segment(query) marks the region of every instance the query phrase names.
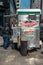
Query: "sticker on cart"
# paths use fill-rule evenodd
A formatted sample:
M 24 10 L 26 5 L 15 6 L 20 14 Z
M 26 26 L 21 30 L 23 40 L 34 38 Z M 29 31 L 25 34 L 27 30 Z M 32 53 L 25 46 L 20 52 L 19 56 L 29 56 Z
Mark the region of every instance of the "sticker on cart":
M 34 31 L 35 30 L 24 30 L 24 34 L 32 34 Z
M 38 26 L 38 23 L 37 22 L 20 22 L 20 26 L 32 27 L 33 27 L 36 26 L 34 27 Z

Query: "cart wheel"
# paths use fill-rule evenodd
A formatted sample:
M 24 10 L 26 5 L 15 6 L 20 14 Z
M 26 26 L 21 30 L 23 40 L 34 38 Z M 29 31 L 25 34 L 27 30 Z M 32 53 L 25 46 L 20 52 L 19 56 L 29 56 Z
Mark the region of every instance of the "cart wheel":
M 27 56 L 27 42 L 25 41 L 21 41 L 21 45 L 20 52 L 22 56 Z

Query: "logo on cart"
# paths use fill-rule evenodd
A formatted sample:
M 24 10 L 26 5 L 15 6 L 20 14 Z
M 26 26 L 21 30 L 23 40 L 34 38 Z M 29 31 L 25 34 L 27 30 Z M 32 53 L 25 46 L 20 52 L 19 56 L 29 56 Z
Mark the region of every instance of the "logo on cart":
M 32 27 L 37 26 L 38 26 L 38 22 L 20 22 L 20 26 Z
M 24 34 L 31 34 L 35 31 L 33 30 L 26 30 L 25 29 Z

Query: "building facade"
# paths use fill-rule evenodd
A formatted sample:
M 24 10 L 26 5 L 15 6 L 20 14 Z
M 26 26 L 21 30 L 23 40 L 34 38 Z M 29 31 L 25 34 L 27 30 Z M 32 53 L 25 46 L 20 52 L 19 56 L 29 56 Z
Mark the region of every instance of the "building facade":
M 42 13 L 41 18 L 43 21 L 43 0 L 41 2 L 41 5 L 42 3 L 41 7 Z
M 32 0 L 24 0 L 26 1 L 22 0 L 15 0 L 17 10 L 18 9 L 30 9 L 31 1 Z
M 10 0 L 10 5 L 9 3 L 10 7 L 9 6 L 10 10 L 10 15 L 14 15 L 16 12 L 16 2 L 15 1 L 17 0 Z M 12 17 L 10 19 L 10 25 L 12 25 L 12 23 L 15 23 L 15 19 L 16 18 Z
M 41 19 L 43 19 L 43 0 L 31 0 L 31 8 L 34 9 L 41 9 L 42 12 Z
M 3 18 L 4 6 L 3 8 L 4 4 L 3 6 L 3 2 L 4 1 L 0 0 L 0 27 L 4 26 L 3 25 Z
M 31 8 L 36 9 L 36 8 L 40 9 L 41 5 L 41 0 L 31 0 L 32 4 L 31 2 Z
M 17 9 L 21 8 L 20 7 L 20 0 L 15 0 L 16 8 Z
M 0 27 L 3 27 L 5 23 L 6 19 L 7 18 L 4 18 L 5 13 L 6 14 L 9 14 L 9 1 L 7 0 L 0 0 Z M 7 11 L 8 11 L 8 12 L 7 13 Z
M 4 26 L 6 22 L 9 23 L 11 22 L 9 21 L 14 19 L 13 18 L 11 19 L 7 17 L 4 17 L 4 15 L 6 15 L 15 14 L 16 12 L 16 8 L 15 1 L 13 0 L 0 0 L 0 26 Z

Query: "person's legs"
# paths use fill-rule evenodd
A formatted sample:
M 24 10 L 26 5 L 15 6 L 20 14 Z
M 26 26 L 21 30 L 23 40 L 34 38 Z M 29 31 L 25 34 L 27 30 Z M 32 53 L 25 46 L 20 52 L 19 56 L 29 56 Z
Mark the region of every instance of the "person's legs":
M 8 48 L 9 44 L 9 36 L 5 34 L 4 36 L 3 34 L 3 39 L 4 41 L 3 46 L 5 49 Z

